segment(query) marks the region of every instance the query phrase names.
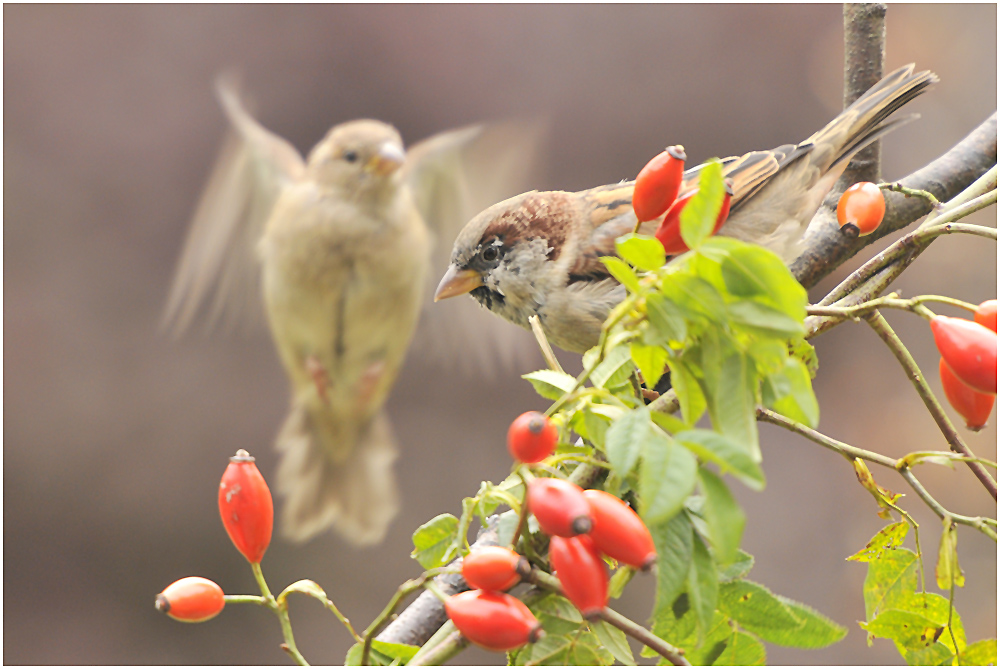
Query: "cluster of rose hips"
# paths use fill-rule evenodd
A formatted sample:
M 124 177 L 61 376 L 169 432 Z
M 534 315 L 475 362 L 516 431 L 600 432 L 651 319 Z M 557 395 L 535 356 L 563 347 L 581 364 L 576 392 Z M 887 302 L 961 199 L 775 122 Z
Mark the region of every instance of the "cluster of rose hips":
M 218 500 L 222 521 L 231 540 L 243 556 L 252 564 L 259 564 L 270 543 L 273 527 L 273 502 L 268 486 L 247 451 L 240 448 L 230 462 L 221 479 Z M 225 606 L 225 597 L 221 587 L 212 581 L 201 577 L 187 577 L 174 582 L 156 597 L 155 607 L 176 620 L 193 623 L 206 621 L 218 615 Z
M 663 216 L 654 237 L 663 245 L 666 255 L 675 255 L 689 251 L 680 234 L 680 214 L 699 189 L 694 189 L 677 198 L 683 182 L 683 175 L 686 156 L 683 146 L 675 145 L 667 148 L 648 162 L 637 175 L 633 192 L 632 205 L 637 218 L 641 222 L 652 221 Z M 712 234 L 716 233 L 727 219 L 733 194 L 731 183 L 727 180 L 725 184 L 725 193 L 723 203 L 715 223 Z
M 930 324 L 937 348 L 942 356 L 939 365 L 942 386 L 949 403 L 965 420 L 969 429 L 978 430 L 985 425 L 994 405 L 997 388 L 997 300 L 988 300 L 977 307 L 974 313 L 974 321 L 937 315 L 931 319 Z
M 550 537 L 549 559 L 564 594 L 588 620 L 600 615 L 608 601 L 608 572 L 603 555 L 638 569 L 648 570 L 657 560 L 651 535 L 638 515 L 622 500 L 601 490 L 584 490 L 567 480 L 547 478 L 532 478 L 528 484 L 524 503 L 536 519 L 541 530 Z M 488 547 L 471 552 L 463 561 L 462 575 L 473 590 L 450 597 L 445 602 L 446 612 L 458 630 L 472 642 L 491 650 L 511 650 L 537 640 L 542 634 L 541 626 L 521 600 L 503 593 L 531 574 L 531 567 L 526 558 L 506 547 Z M 514 459 L 526 464 L 538 463 L 554 453 L 559 431 L 549 418 L 537 412 L 526 412 L 513 421 L 508 432 L 508 448 Z

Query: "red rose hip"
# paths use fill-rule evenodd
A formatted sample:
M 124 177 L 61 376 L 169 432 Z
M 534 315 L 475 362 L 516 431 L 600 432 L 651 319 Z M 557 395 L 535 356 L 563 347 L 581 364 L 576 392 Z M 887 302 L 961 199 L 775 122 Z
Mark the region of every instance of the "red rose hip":
M 656 561 L 656 551 L 651 534 L 637 514 L 622 500 L 604 491 L 598 490 L 586 490 L 583 494 L 590 504 L 593 527 L 589 535 L 600 552 L 624 564 L 643 570 L 649 569 Z
M 608 577 L 607 568 L 592 540 L 585 535 L 568 538 L 555 536 L 551 538 L 549 550 L 550 561 L 562 587 L 564 595 L 577 607 L 585 618 L 592 618 L 600 614 L 607 604 L 608 598 Z
M 567 481 L 553 478 L 536 478 L 528 484 L 527 501 L 529 511 L 534 514 L 543 532 L 551 536 L 570 537 L 589 532 L 593 524 L 590 512 L 590 506 L 580 487 Z
M 959 379 L 977 391 L 995 395 L 997 388 L 997 334 L 984 326 L 964 319 L 941 316 L 934 316 L 930 322 L 936 345 L 946 363 Z
M 540 462 L 552 454 L 558 439 L 558 430 L 554 423 L 542 413 L 531 411 L 521 415 L 512 422 L 508 430 L 507 439 L 508 450 L 513 457 L 522 462 L 530 464 Z
M 463 559 L 462 570 L 462 576 L 471 588 L 492 591 L 506 591 L 520 581 L 520 569 L 527 567 L 527 560 L 517 553 L 507 548 L 498 546 L 490 546 L 473 550 Z
M 218 499 L 221 518 L 228 534 L 235 546 L 250 563 L 259 563 L 270 544 L 273 527 L 273 502 L 268 486 L 256 466 L 253 457 L 240 448 L 230 462 L 221 479 Z
M 975 322 L 980 324 L 996 333 L 997 331 L 997 300 L 988 300 L 980 304 L 975 311 L 974 318 Z
M 840 226 L 853 225 L 857 228 L 859 236 L 866 236 L 879 227 L 885 212 L 885 201 L 881 190 L 876 184 L 869 182 L 860 182 L 851 186 L 843 193 L 838 202 L 837 211 L 837 218 Z
M 681 187 L 686 156 L 683 146 L 675 145 L 667 148 L 648 162 L 639 173 L 635 181 L 632 203 L 637 219 L 641 222 L 652 221 L 665 212 L 675 200 Z
M 191 623 L 203 622 L 212 618 L 221 612 L 225 605 L 224 594 L 220 586 L 210 580 L 200 577 L 187 577 L 174 582 L 156 597 L 155 608 L 176 620 Z
M 471 590 L 446 598 L 444 605 L 448 617 L 469 641 L 489 650 L 498 651 L 508 651 L 538 640 L 544 634 L 538 621 L 524 603 L 509 594 L 476 590 Z
M 954 374 L 942 358 L 939 364 L 939 371 L 943 389 L 946 397 L 953 408 L 965 419 L 967 427 L 972 430 L 977 431 L 985 426 L 995 404 L 995 395 L 978 392 L 961 381 Z
M 674 255 L 683 253 L 689 250 L 681 235 L 680 228 L 680 219 L 681 213 L 698 190 L 698 188 L 687 193 L 674 202 L 655 233 L 655 237 L 661 242 L 667 255 Z M 734 193 L 728 179 L 725 184 L 725 191 L 722 206 L 716 220 L 712 234 L 717 233 L 728 217 L 733 194 Z

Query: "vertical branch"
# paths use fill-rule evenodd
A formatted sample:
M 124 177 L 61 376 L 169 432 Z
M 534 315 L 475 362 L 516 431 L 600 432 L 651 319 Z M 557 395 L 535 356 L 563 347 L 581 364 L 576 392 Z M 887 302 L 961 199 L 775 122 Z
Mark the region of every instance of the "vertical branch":
M 887 10 L 886 3 L 845 3 L 843 7 L 844 35 L 844 108 L 848 107 L 883 77 L 886 30 L 885 18 Z M 834 190 L 839 195 L 848 186 L 859 181 L 880 182 L 881 141 L 876 141 L 857 154 L 852 160 Z

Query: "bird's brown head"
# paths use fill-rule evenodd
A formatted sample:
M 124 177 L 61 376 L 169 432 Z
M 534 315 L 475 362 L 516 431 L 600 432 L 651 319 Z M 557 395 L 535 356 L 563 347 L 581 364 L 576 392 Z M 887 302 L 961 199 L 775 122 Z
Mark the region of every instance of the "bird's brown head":
M 319 183 L 336 188 L 343 188 L 355 193 L 376 190 L 392 182 L 406 159 L 400 134 L 394 127 L 379 121 L 365 119 L 340 124 L 331 129 L 326 136 L 308 155 L 307 169 Z
M 538 280 L 541 264 L 557 259 L 571 228 L 569 219 L 575 209 L 569 193 L 530 191 L 493 205 L 472 219 L 460 233 L 454 244 L 450 264 L 435 293 L 435 301 L 468 293 L 492 310 L 505 303 L 510 295 L 532 295 L 534 285 L 521 285 Z

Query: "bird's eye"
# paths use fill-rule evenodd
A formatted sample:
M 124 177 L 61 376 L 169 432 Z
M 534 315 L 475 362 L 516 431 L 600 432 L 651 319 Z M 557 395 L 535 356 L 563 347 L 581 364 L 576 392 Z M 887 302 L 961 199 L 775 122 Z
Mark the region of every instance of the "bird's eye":
M 358 155 L 356 151 L 347 150 L 342 155 L 343 159 L 350 163 L 355 163 L 358 159 Z
M 486 262 L 491 262 L 497 259 L 499 255 L 499 251 L 497 247 L 492 245 L 484 249 L 482 253 L 482 257 Z

